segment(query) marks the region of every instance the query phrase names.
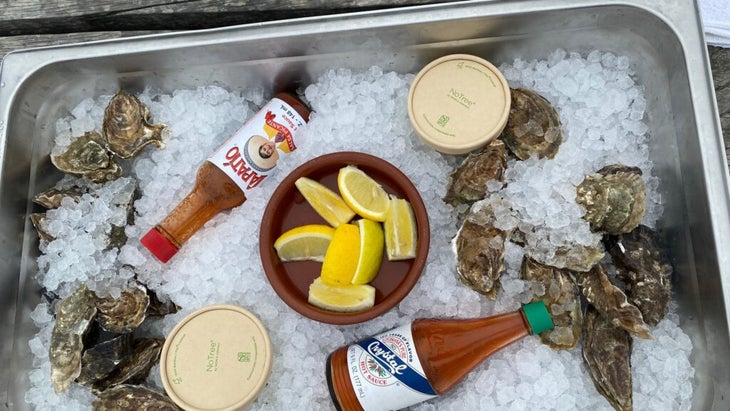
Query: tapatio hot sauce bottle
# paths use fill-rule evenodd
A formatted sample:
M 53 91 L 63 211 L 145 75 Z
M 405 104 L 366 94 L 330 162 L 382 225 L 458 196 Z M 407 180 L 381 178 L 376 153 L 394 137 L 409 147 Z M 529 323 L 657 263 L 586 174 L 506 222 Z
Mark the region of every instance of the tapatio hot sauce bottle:
M 310 112 L 304 103 L 291 93 L 279 93 L 258 112 L 254 115 L 204 162 L 197 172 L 194 188 L 164 220 L 149 231 L 141 240 L 142 244 L 158 259 L 163 263 L 168 261 L 190 237 L 210 219 L 218 213 L 241 205 L 246 199 L 246 192 L 258 186 L 274 169 L 278 160 L 295 149 L 300 131 L 309 119 Z
M 420 319 L 408 324 L 338 349 L 328 356 L 326 367 L 327 380 L 333 402 L 338 410 L 396 410 L 425 401 L 450 390 L 466 376 L 470 371 L 493 353 L 530 334 L 536 334 L 553 328 L 553 322 L 543 302 L 537 301 L 526 305 L 517 311 L 484 318 L 472 319 Z

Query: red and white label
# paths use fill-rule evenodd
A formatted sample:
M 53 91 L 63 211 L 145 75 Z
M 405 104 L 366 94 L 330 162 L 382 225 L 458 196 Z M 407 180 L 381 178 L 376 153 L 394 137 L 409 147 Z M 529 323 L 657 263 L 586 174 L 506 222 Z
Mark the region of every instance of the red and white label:
M 211 155 L 208 160 L 228 175 L 244 192 L 256 187 L 275 169 L 277 163 L 285 156 L 296 149 L 296 140 L 299 132 L 306 123 L 302 116 L 288 104 L 282 100 L 275 98 L 268 103 L 255 115 L 251 118 Z

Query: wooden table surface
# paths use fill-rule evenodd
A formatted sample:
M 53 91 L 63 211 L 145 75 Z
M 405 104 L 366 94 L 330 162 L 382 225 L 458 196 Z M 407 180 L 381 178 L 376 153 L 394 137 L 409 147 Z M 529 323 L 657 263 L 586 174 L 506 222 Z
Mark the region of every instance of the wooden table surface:
M 168 31 L 198 29 L 292 18 L 424 4 L 449 2 L 446 0 L 229 0 L 224 2 L 215 0 L 188 0 L 183 2 L 167 0 L 0 0 L 0 58 L 9 52 L 17 49 L 132 36 Z M 708 47 L 727 157 L 730 162 L 730 48 Z

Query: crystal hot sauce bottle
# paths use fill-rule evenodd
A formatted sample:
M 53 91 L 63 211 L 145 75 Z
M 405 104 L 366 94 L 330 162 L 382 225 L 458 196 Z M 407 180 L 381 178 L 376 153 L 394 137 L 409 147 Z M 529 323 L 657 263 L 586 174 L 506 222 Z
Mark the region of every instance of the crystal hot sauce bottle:
M 396 410 L 425 401 L 450 390 L 466 376 L 471 370 L 492 354 L 530 334 L 537 334 L 554 328 L 553 322 L 543 302 L 537 301 L 524 306 L 519 310 L 490 317 L 473 319 L 420 319 L 408 324 L 338 349 L 328 356 L 326 367 L 327 382 L 334 405 L 339 410 Z
M 308 121 L 310 112 L 306 105 L 291 93 L 279 93 L 253 116 L 205 161 L 198 171 L 193 189 L 167 217 L 141 238 L 142 244 L 161 262 L 167 262 L 190 237 L 211 218 L 220 212 L 239 206 L 246 200 L 246 192 L 258 186 L 274 169 L 278 160 L 295 149 L 299 132 Z

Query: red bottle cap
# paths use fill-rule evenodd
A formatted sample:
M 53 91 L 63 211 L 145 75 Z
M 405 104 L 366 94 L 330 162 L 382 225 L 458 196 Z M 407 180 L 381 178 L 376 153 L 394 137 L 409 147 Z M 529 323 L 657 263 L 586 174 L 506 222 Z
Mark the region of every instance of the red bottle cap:
M 153 228 L 141 238 L 141 242 L 155 257 L 163 263 L 165 263 L 173 256 L 177 253 L 178 249 L 173 243 L 164 236 L 155 228 Z

